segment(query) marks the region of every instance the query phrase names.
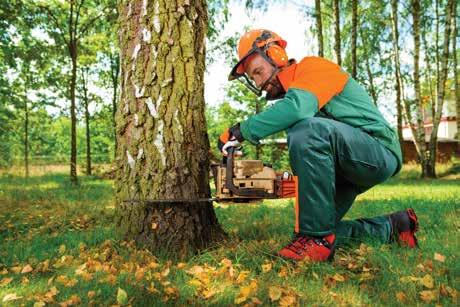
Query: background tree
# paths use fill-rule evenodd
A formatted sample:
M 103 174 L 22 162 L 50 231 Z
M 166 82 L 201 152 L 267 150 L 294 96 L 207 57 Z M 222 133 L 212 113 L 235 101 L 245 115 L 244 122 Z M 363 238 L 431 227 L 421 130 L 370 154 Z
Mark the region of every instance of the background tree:
M 334 21 L 334 39 L 335 37 L 334 44 L 334 52 L 335 50 L 337 64 L 340 66 L 342 64 L 341 51 L 341 43 L 340 22 L 340 5 L 339 0 L 331 0 L 333 1 Z
M 69 84 L 70 112 L 71 120 L 70 179 L 72 183 L 77 183 L 77 142 L 76 127 L 77 123 L 76 112 L 76 88 L 78 65 L 79 46 L 83 37 L 96 28 L 95 24 L 111 9 L 106 1 L 69 0 L 67 1 L 58 1 L 46 2 L 42 1 L 37 4 L 38 9 L 42 12 L 42 15 L 37 15 L 41 20 L 41 25 L 47 32 L 52 37 L 59 43 L 58 48 L 65 47 L 71 62 L 71 72 Z
M 316 25 L 318 44 L 318 56 L 323 57 L 324 55 L 323 31 L 322 26 L 322 20 L 321 1 L 319 0 L 315 0 L 315 15 Z
M 120 228 L 126 236 L 154 251 L 161 249 L 182 256 L 207 246 L 215 239 L 221 237 L 222 233 L 210 201 L 198 201 L 210 197 L 208 153 L 209 149 L 204 112 L 203 79 L 205 60 L 204 38 L 206 34 L 207 13 L 204 1 L 189 2 L 156 0 L 147 2 L 142 5 L 134 5 L 128 1 L 121 1 L 119 7 L 121 62 L 121 94 L 116 114 L 118 144 L 116 186 L 117 212 Z M 144 203 L 128 203 L 123 201 L 131 199 L 141 199 L 168 200 L 150 205 Z

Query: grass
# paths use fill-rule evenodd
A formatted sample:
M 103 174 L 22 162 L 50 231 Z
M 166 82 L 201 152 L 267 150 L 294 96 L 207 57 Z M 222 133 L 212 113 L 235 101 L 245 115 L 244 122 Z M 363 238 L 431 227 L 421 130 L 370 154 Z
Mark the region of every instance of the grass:
M 446 305 L 457 305 L 460 275 L 458 230 L 460 226 L 460 179 L 450 166 L 442 167 L 442 172 L 448 175 L 436 180 L 417 180 L 417 167 L 409 166 L 397 177 L 359 196 L 346 218 L 379 215 L 412 206 L 419 216 L 421 228 L 418 234 L 421 249 L 409 250 L 393 245 L 383 245 L 371 241 L 340 248 L 332 263 L 312 264 L 292 264 L 272 255 L 289 240 L 293 227 L 292 200 L 273 200 L 254 205 L 216 205 L 215 209 L 220 222 L 231 238 L 217 248 L 205 251 L 184 262 L 155 256 L 119 238 L 113 220 L 114 206 L 112 181 L 80 176 L 80 185 L 75 188 L 68 184 L 67 172 L 57 166 L 49 170 L 32 170 L 32 175 L 27 181 L 16 173 L 4 172 L 0 175 L 0 305 L 12 306 L 23 305 L 28 306 L 88 304 L 99 305 L 130 304 L 134 306 L 155 305 L 288 305 Z

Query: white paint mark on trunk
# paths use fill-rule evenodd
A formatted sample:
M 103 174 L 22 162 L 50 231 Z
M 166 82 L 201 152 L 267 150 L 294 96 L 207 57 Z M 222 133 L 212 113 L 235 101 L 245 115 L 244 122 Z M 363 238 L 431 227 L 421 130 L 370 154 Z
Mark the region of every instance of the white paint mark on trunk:
M 160 107 L 162 102 L 163 98 L 161 95 L 161 93 L 157 101 L 156 102 L 156 106 L 159 107 Z
M 156 60 L 157 58 L 158 52 L 156 48 L 154 48 L 156 47 L 152 45 L 152 50 L 153 60 Z
M 145 90 L 145 89 L 143 86 L 140 90 L 138 86 L 134 84 L 135 92 L 135 96 L 136 98 L 140 98 L 143 97 Z
M 151 32 L 147 29 L 145 27 L 142 31 L 143 37 L 143 41 L 148 42 L 146 43 L 150 42 L 151 38 Z
M 177 128 L 181 135 L 183 135 L 183 129 L 180 121 L 178 117 L 179 110 L 177 108 L 174 112 L 174 116 L 173 117 L 176 122 L 176 124 Z
M 168 78 L 170 79 L 166 79 L 162 82 L 161 87 L 165 87 L 170 84 L 173 80 L 172 78 Z
M 143 154 L 143 149 L 141 148 L 138 153 L 137 158 L 137 160 L 140 160 L 142 158 Z
M 138 126 L 139 121 L 138 116 L 137 114 L 134 114 L 134 125 L 137 126 Z
M 134 169 L 135 165 L 135 161 L 131 155 L 128 150 L 126 150 L 127 158 L 127 160 L 128 164 L 131 169 Z
M 147 5 L 148 1 L 147 0 L 143 0 L 142 9 L 142 16 L 148 15 L 147 14 Z
M 157 111 L 154 104 L 153 103 L 151 98 L 149 96 L 145 102 L 147 105 L 149 109 L 151 116 L 155 118 L 157 117 Z
M 132 7 L 130 2 L 128 5 L 128 8 L 127 17 L 130 17 L 132 13 Z
M 165 150 L 163 142 L 163 122 L 164 121 L 160 120 L 158 122 L 157 134 L 155 139 L 154 144 L 157 148 L 160 155 L 160 156 L 163 166 L 167 165 L 166 164 Z
M 134 49 L 133 51 L 132 58 L 135 61 L 137 58 L 138 54 L 139 50 L 140 52 L 141 46 L 140 44 L 137 44 Z
M 161 27 L 159 16 L 159 3 L 157 0 L 155 3 L 154 12 L 154 16 L 153 20 L 154 28 L 156 32 L 156 33 L 160 33 Z

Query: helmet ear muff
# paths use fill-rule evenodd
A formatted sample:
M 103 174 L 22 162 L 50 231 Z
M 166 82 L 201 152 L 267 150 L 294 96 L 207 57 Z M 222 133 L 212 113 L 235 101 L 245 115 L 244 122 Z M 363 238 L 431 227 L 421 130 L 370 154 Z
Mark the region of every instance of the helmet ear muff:
M 284 48 L 275 43 L 271 44 L 267 47 L 266 52 L 267 56 L 269 57 L 278 68 L 283 67 L 288 63 L 288 57 Z

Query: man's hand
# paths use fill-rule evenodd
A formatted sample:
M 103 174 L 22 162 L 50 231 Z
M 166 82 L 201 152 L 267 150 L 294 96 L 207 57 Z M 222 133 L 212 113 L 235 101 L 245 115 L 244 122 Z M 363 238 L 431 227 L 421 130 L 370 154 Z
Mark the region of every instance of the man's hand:
M 240 124 L 238 123 L 230 128 L 226 129 L 225 130 L 220 136 L 218 140 L 218 148 L 225 156 L 228 154 L 227 149 L 230 147 L 239 147 L 241 142 L 244 141 L 244 137 L 242 135 L 240 131 Z M 238 155 L 242 154 L 240 150 L 234 153 Z

